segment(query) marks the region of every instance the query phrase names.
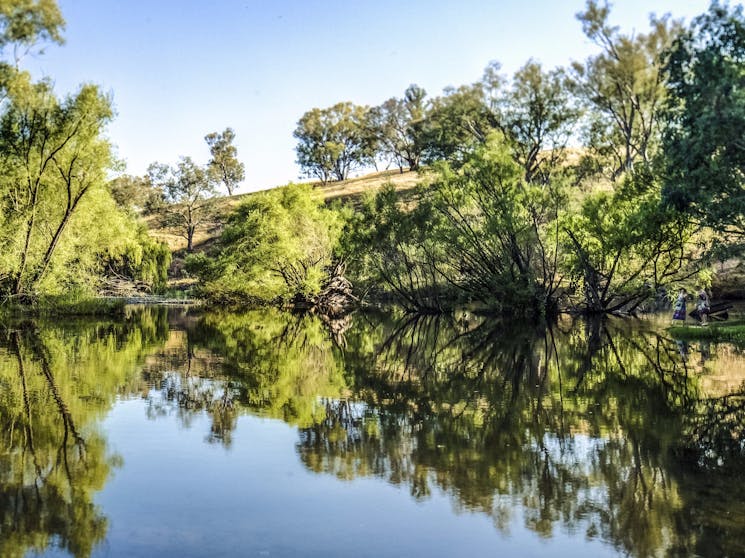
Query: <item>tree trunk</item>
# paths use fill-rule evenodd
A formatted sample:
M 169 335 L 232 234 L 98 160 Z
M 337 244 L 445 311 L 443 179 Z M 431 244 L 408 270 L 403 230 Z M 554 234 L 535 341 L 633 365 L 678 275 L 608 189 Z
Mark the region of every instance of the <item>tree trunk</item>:
M 192 252 L 193 250 L 193 245 L 194 227 L 192 226 L 188 226 L 187 229 L 187 252 Z

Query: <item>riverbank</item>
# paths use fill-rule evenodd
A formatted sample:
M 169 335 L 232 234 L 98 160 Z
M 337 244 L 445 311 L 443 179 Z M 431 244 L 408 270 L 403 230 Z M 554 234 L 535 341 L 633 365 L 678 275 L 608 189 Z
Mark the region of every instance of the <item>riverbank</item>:
M 696 325 L 687 325 L 673 326 L 668 328 L 669 333 L 675 338 L 681 340 L 704 340 L 724 342 L 730 342 L 741 346 L 745 346 L 745 320 L 738 320 L 730 322 L 713 322 L 706 326 Z
M 140 295 L 142 296 L 77 298 L 63 297 L 46 297 L 29 304 L 7 303 L 0 305 L 0 319 L 15 317 L 82 316 L 117 316 L 124 315 L 126 307 L 134 305 L 191 306 L 201 305 L 203 301 L 193 298 L 171 297 L 155 295 Z

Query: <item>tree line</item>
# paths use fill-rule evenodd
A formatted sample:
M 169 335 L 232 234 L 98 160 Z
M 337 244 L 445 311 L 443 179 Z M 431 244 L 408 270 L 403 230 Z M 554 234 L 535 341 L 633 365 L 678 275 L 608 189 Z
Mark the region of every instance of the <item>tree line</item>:
M 231 128 L 205 136 L 212 157 L 204 166 L 185 156 L 176 165 L 152 164 L 144 177 L 109 177 L 118 164 L 104 133 L 112 117 L 111 100 L 95 86 L 83 85 L 75 94 L 58 99 L 48 81 L 34 82 L 9 54 L 32 50 L 47 41 L 60 42 L 64 22 L 55 2 L 21 3 L 3 13 L 0 124 L 0 202 L 4 205 L 0 231 L 0 292 L 4 299 L 25 302 L 44 296 L 95 292 L 108 277 L 127 277 L 157 287 L 165 284 L 171 251 L 149 235 L 139 216 L 152 213 L 153 222 L 182 236 L 190 253 L 199 228 L 220 226 L 223 234 L 213 246 L 186 259 L 186 271 L 199 278 L 199 293 L 215 302 L 317 304 L 322 293 L 349 292 L 347 278 L 355 286 L 353 297 L 395 300 L 411 310 L 440 312 L 466 302 L 513 314 L 547 314 L 567 307 L 592 313 L 633 312 L 672 287 L 710 279 L 709 262 L 739 253 L 745 228 L 743 216 L 745 153 L 740 131 L 745 123 L 745 20 L 741 8 L 715 3 L 687 26 L 667 16 L 651 18 L 648 32 L 627 34 L 611 23 L 610 5 L 590 0 L 577 16 L 585 35 L 597 45 L 597 53 L 568 67 L 547 70 L 531 59 L 508 80 L 492 62 L 477 83 L 448 89 L 432 99 L 417 85 L 373 108 L 345 102 L 303 114 L 296 129 L 298 162 L 305 173 L 324 181 L 345 179 L 355 169 L 380 163 L 421 170 L 419 190 L 405 199 L 390 186 L 352 206 L 328 206 L 311 185 L 293 185 L 249 196 L 234 210 L 221 209 L 214 199 L 221 188 L 230 196 L 244 176 Z
M 547 71 L 531 59 L 508 81 L 493 62 L 479 82 L 447 90 L 431 100 L 419 86 L 410 86 L 401 99 L 393 98 L 372 109 L 343 101 L 327 109 L 311 109 L 300 119 L 296 130 L 298 162 L 306 174 L 324 181 L 345 179 L 352 170 L 381 161 L 415 169 L 426 165 L 417 194 L 405 199 L 391 186 L 368 196 L 356 207 L 326 207 L 308 186 L 295 186 L 253 197 L 239 209 L 212 255 L 191 259 L 192 271 L 203 279 L 204 294 L 220 301 L 292 301 L 320 292 L 342 268 L 355 285 L 358 295 L 393 300 L 414 311 L 444 311 L 464 302 L 515 315 L 548 314 L 568 308 L 591 313 L 628 313 L 643 308 L 675 287 L 711 281 L 710 262 L 739 253 L 743 231 L 744 153 L 741 134 L 745 120 L 745 19 L 741 8 L 714 3 L 687 26 L 669 16 L 651 18 L 648 32 L 627 34 L 611 23 L 610 4 L 589 0 L 577 18 L 586 36 L 597 45 L 597 53 L 582 62 Z M 295 226 L 275 230 L 276 211 Z
M 577 17 L 587 38 L 597 45 L 599 52 L 583 62 L 574 62 L 567 68 L 547 69 L 531 58 L 509 78 L 502 73 L 499 62 L 489 63 L 479 81 L 458 87 L 447 87 L 440 96 L 429 97 L 424 89 L 415 84 L 409 86 L 401 98 L 393 97 L 374 107 L 356 105 L 350 102 L 340 102 L 328 108 L 315 108 L 302 115 L 295 130 L 297 161 L 305 175 L 324 181 L 346 179 L 351 171 L 381 163 L 414 170 L 437 161 L 461 162 L 478 145 L 486 142 L 491 131 L 499 130 L 511 141 L 516 161 L 522 166 L 527 182 L 547 182 L 553 173 L 566 162 L 567 144 L 580 142 L 584 148 L 580 167 L 616 178 L 638 161 L 648 163 L 659 142 L 661 109 L 666 97 L 664 53 L 682 31 L 682 23 L 667 16 L 651 18 L 648 33 L 624 34 L 610 23 L 610 6 L 592 0 Z

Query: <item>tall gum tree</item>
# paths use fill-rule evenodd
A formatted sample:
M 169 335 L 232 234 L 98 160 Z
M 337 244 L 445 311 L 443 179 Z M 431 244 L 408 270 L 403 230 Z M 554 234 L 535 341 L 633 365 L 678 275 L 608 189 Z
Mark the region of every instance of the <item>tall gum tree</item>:
M 212 199 L 215 193 L 215 184 L 213 178 L 207 170 L 199 166 L 189 157 L 183 157 L 175 167 L 156 163 L 152 164 L 148 170 L 149 179 L 153 185 L 161 190 L 165 203 L 161 210 L 162 221 L 165 226 L 170 228 L 187 241 L 187 251 L 192 252 L 195 233 L 199 230 L 207 227 L 215 221 L 214 203 Z
M 305 176 L 316 177 L 325 183 L 331 180 L 341 181 L 347 179 L 351 171 L 365 166 L 373 161 L 375 149 L 371 142 L 371 137 L 366 128 L 368 107 L 355 105 L 350 102 L 341 102 L 325 109 L 315 108 L 305 113 L 299 121 L 293 135 L 298 141 L 296 148 L 297 162 Z
M 422 155 L 422 130 L 427 110 L 426 91 L 413 83 L 406 90 L 402 99 L 392 97 L 380 105 L 371 109 L 369 125 L 378 145 L 378 153 L 398 165 L 402 173 L 404 166 L 408 166 L 410 170 L 418 170 Z
M 237 149 L 233 144 L 235 137 L 234 131 L 230 128 L 226 128 L 222 133 L 214 132 L 205 136 L 205 140 L 210 150 L 211 158 L 208 164 L 208 169 L 215 179 L 217 181 L 221 182 L 226 189 L 229 196 L 232 196 L 237 185 L 245 179 L 245 166 L 237 158 Z
M 649 162 L 659 144 L 660 126 L 658 115 L 665 99 L 664 66 L 663 54 L 681 30 L 680 22 L 672 20 L 667 15 L 660 18 L 650 16 L 650 32 L 627 36 L 609 23 L 610 5 L 606 2 L 601 4 L 595 0 L 588 0 L 585 11 L 577 14 L 585 35 L 600 48 L 601 52 L 582 63 L 576 62 L 572 64 L 574 89 L 588 109 L 589 118 L 585 128 L 586 141 L 590 148 L 604 163 L 614 181 L 638 161 Z
M 552 175 L 564 160 L 568 142 L 580 117 L 580 112 L 567 86 L 567 78 L 564 70 L 560 68 L 545 72 L 539 63 L 530 60 L 515 73 L 509 88 L 502 92 L 492 105 L 497 125 L 512 141 L 516 160 L 523 168 L 526 182 L 549 183 Z M 490 76 L 491 65 L 485 73 L 483 84 L 486 92 L 489 83 L 493 81 Z

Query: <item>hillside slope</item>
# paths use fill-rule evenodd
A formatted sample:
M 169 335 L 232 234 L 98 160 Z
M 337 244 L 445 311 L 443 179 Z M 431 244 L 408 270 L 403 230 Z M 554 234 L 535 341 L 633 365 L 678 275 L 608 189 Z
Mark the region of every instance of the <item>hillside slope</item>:
M 327 202 L 337 201 L 354 203 L 361 198 L 365 193 L 378 191 L 385 183 L 390 183 L 404 195 L 412 193 L 423 177 L 419 172 L 406 170 L 402 174 L 398 169 L 372 173 L 338 182 L 331 182 L 324 185 L 319 182 L 313 184 Z M 172 252 L 177 255 L 184 251 L 186 244 L 186 239 L 166 229 L 159 227 L 156 216 L 147 216 L 145 221 L 153 237 L 168 244 Z M 194 243 L 194 251 L 201 251 L 208 247 L 220 234 L 222 227 L 219 223 L 208 230 L 200 230 L 195 234 Z M 229 215 L 230 211 L 248 197 L 257 194 L 252 192 L 218 198 L 214 201 L 217 205 L 219 215 L 223 217 Z

